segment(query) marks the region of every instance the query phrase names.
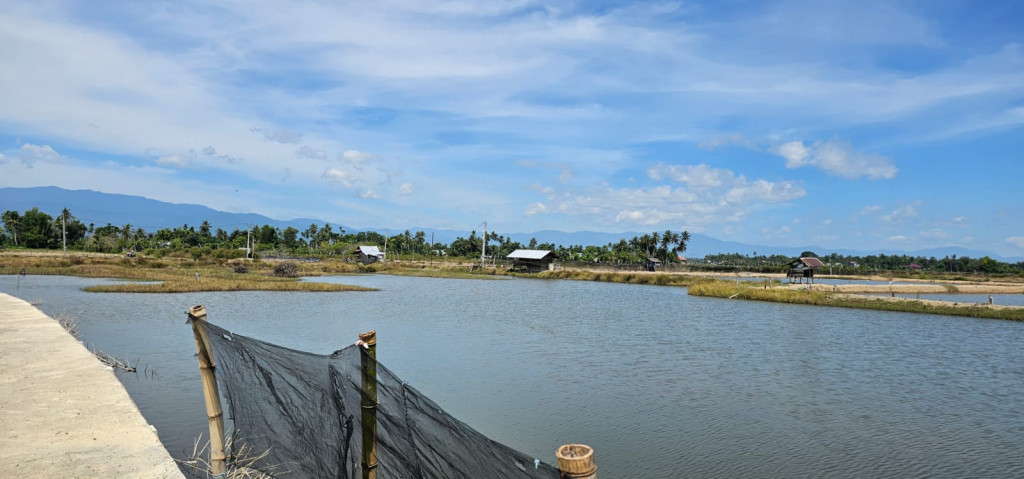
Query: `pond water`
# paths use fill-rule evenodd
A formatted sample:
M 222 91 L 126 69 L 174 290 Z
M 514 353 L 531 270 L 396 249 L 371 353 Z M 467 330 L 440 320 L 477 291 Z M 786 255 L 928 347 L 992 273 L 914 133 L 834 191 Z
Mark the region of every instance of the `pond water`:
M 1005 321 L 688 297 L 686 288 L 521 279 L 489 281 L 381 276 L 349 276 L 317 279 L 380 288 L 378 292 L 302 293 L 91 294 L 78 289 L 104 280 L 26 276 L 17 287 L 13 276 L 0 276 L 0 290 L 34 302 L 50 316 L 65 311 L 77 320 L 84 343 L 157 371 L 156 378 L 121 373 L 120 379 L 176 458 L 207 428 L 191 329 L 185 323 L 187 307 L 206 304 L 210 321 L 240 334 L 315 353 L 328 353 L 354 342 L 358 332 L 377 329 L 381 362 L 461 420 L 494 439 L 553 464 L 557 445 L 576 442 L 593 445 L 601 477 L 675 478 L 680 477 L 1021 477 L 1024 469 L 1024 323 Z

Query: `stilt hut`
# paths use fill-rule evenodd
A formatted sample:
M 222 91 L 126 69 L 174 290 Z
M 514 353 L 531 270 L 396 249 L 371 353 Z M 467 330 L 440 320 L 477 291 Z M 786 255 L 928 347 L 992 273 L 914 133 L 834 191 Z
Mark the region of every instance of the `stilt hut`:
M 514 262 L 511 270 L 532 273 L 553 269 L 553 263 L 555 256 L 553 251 L 543 250 L 517 249 L 506 257 Z
M 795 282 L 803 283 L 804 278 L 807 278 L 808 282 L 812 284 L 815 271 L 824 265 L 818 258 L 812 257 L 803 257 L 794 260 L 787 263 L 788 268 L 787 277 L 790 283 Z

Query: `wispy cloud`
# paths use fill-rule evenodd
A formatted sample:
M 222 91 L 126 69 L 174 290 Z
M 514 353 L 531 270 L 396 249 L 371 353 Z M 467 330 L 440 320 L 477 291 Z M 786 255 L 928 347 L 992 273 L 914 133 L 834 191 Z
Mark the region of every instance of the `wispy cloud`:
M 829 174 L 851 179 L 855 179 L 863 177 L 870 179 L 892 179 L 898 171 L 889 158 L 883 156 L 866 154 L 855 151 L 849 144 L 836 138 L 825 141 L 818 141 L 806 146 L 802 141 L 795 141 L 782 144 L 775 148 L 775 153 L 786 159 L 786 168 L 797 168 L 805 166 L 813 166 L 822 170 Z
M 1006 238 L 1006 243 L 1010 244 L 1018 248 L 1024 248 L 1024 236 L 1015 236 L 1013 237 Z

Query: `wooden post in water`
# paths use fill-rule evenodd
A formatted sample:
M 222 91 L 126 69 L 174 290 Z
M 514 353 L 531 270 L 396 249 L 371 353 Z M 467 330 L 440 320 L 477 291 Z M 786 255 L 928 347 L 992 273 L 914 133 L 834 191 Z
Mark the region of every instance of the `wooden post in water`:
M 363 479 L 376 479 L 378 463 L 376 437 L 377 387 L 376 346 L 376 335 L 375 330 L 359 334 L 358 344 L 366 350 L 361 353 L 361 383 L 362 393 L 361 397 L 362 427 L 362 457 L 361 462 Z
M 210 434 L 210 461 L 211 473 L 216 476 L 226 473 L 226 461 L 224 443 L 224 433 L 223 414 L 221 406 L 218 386 L 216 380 L 214 357 L 210 343 L 206 323 L 206 314 L 205 307 L 200 304 L 189 309 L 187 313 L 194 332 L 204 396 Z
M 556 451 L 556 455 L 559 469 L 562 474 L 561 477 L 568 479 L 597 479 L 596 466 L 593 455 L 593 449 L 588 446 L 580 444 L 567 444 L 559 447 Z

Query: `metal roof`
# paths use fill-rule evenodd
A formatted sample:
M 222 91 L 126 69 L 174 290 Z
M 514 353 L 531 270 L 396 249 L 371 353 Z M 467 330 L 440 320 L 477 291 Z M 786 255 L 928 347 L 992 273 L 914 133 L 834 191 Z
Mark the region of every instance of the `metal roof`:
M 512 259 L 532 259 L 537 260 L 544 259 L 554 252 L 546 250 L 517 249 L 508 255 L 507 258 Z
M 806 266 L 811 268 L 815 268 L 824 266 L 823 262 L 821 262 L 818 258 L 812 257 L 804 257 L 799 260 Z
M 383 254 L 377 246 L 358 246 L 358 251 L 363 254 L 370 256 L 379 256 Z

